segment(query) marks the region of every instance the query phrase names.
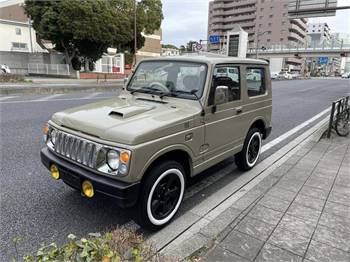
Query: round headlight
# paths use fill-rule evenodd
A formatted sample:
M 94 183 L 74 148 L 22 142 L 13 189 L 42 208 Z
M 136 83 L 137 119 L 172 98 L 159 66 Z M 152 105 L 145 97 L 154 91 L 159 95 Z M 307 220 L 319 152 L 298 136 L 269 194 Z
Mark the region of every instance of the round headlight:
M 53 145 L 55 145 L 56 139 L 56 131 L 57 130 L 53 129 L 52 130 L 50 133 L 50 139 Z
M 113 171 L 118 169 L 119 165 L 119 152 L 113 150 L 109 150 L 107 154 L 107 163 L 108 165 Z

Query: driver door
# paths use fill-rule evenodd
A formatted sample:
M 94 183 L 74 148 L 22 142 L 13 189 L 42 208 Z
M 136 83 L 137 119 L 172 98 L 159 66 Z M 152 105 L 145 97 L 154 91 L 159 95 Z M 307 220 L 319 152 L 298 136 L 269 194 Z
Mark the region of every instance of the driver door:
M 204 157 L 205 161 L 211 161 L 218 162 L 226 158 L 236 149 L 242 144 L 240 132 L 241 134 L 243 127 L 241 119 L 242 105 L 241 83 L 240 66 L 235 64 L 226 64 L 224 65 L 217 65 L 214 70 L 208 102 L 209 111 L 205 117 L 205 143 L 207 147 L 207 150 Z

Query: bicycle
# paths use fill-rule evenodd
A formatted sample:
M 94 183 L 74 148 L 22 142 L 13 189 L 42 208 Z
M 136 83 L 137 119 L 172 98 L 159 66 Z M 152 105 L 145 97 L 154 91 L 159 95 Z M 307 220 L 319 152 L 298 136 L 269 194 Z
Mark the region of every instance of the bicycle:
M 332 105 L 331 113 L 328 131 L 327 134 L 327 138 L 330 138 L 331 133 L 331 129 L 334 129 L 338 135 L 344 137 L 344 136 L 348 136 L 350 132 L 350 126 L 349 122 L 350 112 L 349 100 L 349 96 L 347 96 L 333 102 Z
M 350 110 L 348 105 L 344 105 L 347 107 L 340 112 L 337 112 L 335 123 L 335 129 L 336 133 L 340 136 L 346 136 L 350 133 L 349 118 L 350 114 Z

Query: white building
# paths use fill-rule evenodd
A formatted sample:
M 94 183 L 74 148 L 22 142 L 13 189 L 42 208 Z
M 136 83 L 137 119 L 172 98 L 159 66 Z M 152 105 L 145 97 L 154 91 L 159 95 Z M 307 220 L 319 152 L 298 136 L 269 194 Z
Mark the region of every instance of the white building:
M 327 23 L 308 23 L 307 26 L 307 34 L 311 42 L 315 42 L 321 44 L 324 42 L 326 42 L 330 41 L 331 38 L 330 29 Z
M 31 53 L 40 52 L 47 52 L 46 50 L 40 47 L 36 40 L 36 33 L 31 25 L 29 20 L 25 14 L 22 6 L 25 0 L 7 0 L 9 1 L 0 2 L 0 51 L 6 51 L 27 52 Z

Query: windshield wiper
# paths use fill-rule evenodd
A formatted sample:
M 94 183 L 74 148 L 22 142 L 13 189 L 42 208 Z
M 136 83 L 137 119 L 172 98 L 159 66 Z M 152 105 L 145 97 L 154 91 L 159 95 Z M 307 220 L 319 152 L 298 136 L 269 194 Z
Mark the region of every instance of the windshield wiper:
M 132 94 L 134 94 L 136 92 L 146 93 L 149 94 L 153 92 L 157 92 L 159 93 L 155 95 L 163 95 L 164 92 L 156 88 L 151 87 L 147 86 L 143 86 L 143 87 L 137 89 L 133 89 L 133 90 L 129 92 Z

